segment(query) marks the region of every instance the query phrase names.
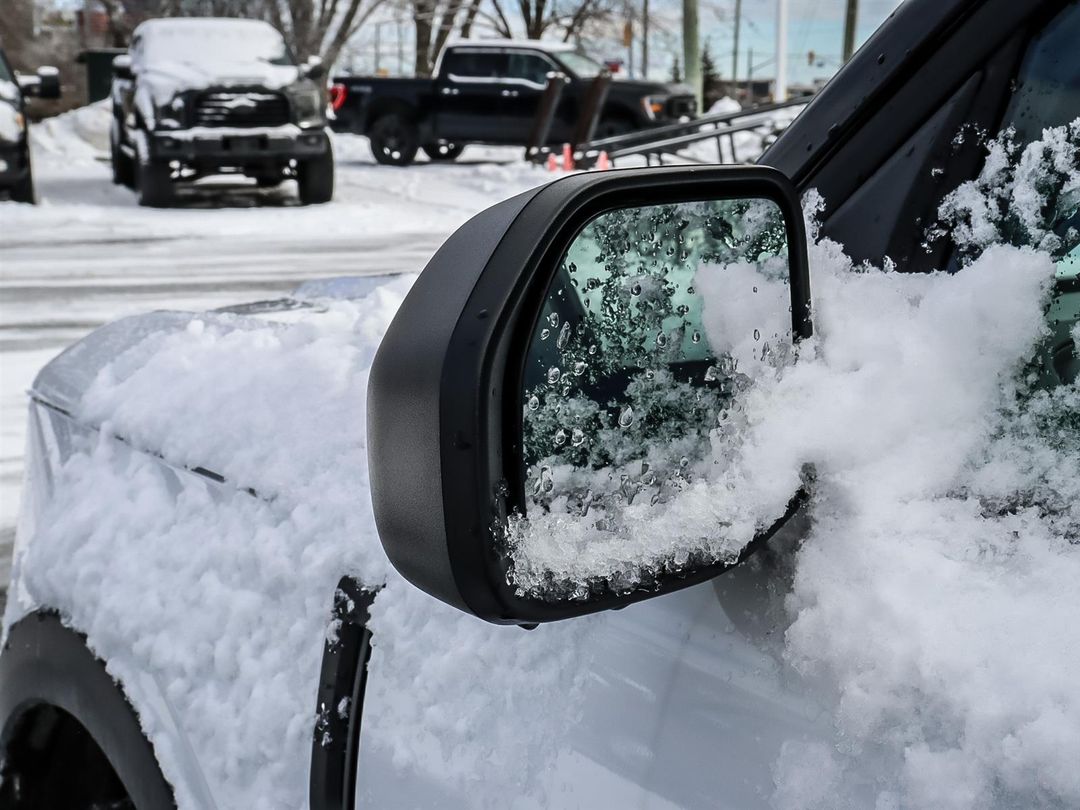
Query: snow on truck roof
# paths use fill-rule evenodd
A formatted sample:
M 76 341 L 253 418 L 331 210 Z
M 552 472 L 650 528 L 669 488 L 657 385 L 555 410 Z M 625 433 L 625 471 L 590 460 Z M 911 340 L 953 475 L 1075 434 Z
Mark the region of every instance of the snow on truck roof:
M 282 41 L 281 33 L 266 21 L 248 19 L 200 17 L 189 18 L 158 18 L 143 22 L 135 30 L 135 35 L 145 40 L 180 36 L 186 38 L 197 37 L 211 39 L 258 37 L 265 40 Z
M 449 42 L 447 47 L 471 46 L 486 47 L 496 47 L 502 49 L 513 49 L 517 48 L 539 50 L 550 52 L 572 52 L 578 49 L 572 43 L 544 40 L 522 39 L 456 39 Z

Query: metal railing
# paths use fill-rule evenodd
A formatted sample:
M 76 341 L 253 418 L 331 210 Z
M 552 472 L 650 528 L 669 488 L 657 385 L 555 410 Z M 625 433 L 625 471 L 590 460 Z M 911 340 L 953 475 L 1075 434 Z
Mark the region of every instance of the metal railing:
M 715 138 L 719 157 L 723 161 L 722 138 L 727 140 L 732 162 L 738 162 L 734 135 L 740 132 L 753 131 L 774 122 L 770 114 L 780 110 L 807 105 L 811 99 L 804 97 L 783 102 L 773 103 L 731 112 L 706 115 L 687 121 L 590 141 L 578 145 L 576 159 L 579 165 L 586 167 L 594 164 L 602 151 L 606 153 L 611 161 L 630 156 L 644 156 L 650 165 L 654 157 L 661 161 L 664 154 L 671 154 L 688 145 Z

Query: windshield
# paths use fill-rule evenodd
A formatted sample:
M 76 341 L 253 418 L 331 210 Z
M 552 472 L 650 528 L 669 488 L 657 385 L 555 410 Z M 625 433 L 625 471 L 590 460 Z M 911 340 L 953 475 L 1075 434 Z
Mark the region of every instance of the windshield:
M 261 62 L 278 65 L 291 65 L 295 64 L 280 34 L 269 25 L 240 21 L 215 21 L 185 22 L 181 24 L 158 27 L 146 34 L 140 56 L 142 61 L 150 63 L 173 62 Z
M 573 74 L 580 78 L 592 78 L 598 75 L 605 70 L 604 65 L 592 58 L 584 54 L 576 52 L 566 52 L 555 55 Z

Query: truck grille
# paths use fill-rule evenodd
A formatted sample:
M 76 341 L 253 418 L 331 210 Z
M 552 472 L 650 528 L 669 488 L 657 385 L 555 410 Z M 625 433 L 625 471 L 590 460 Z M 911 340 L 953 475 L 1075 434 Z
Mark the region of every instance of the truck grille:
M 289 106 L 285 97 L 278 93 L 244 91 L 228 92 L 206 92 L 200 96 L 195 110 L 194 121 L 195 126 L 214 127 L 269 127 L 289 124 Z

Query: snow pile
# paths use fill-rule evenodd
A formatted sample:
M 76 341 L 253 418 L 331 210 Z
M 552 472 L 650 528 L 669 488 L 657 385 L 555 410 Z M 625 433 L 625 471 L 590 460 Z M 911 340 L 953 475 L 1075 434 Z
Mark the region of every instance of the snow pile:
M 107 157 L 110 149 L 111 103 L 108 98 L 40 121 L 30 128 L 31 143 L 36 159 L 45 156 L 68 160 L 89 160 Z

